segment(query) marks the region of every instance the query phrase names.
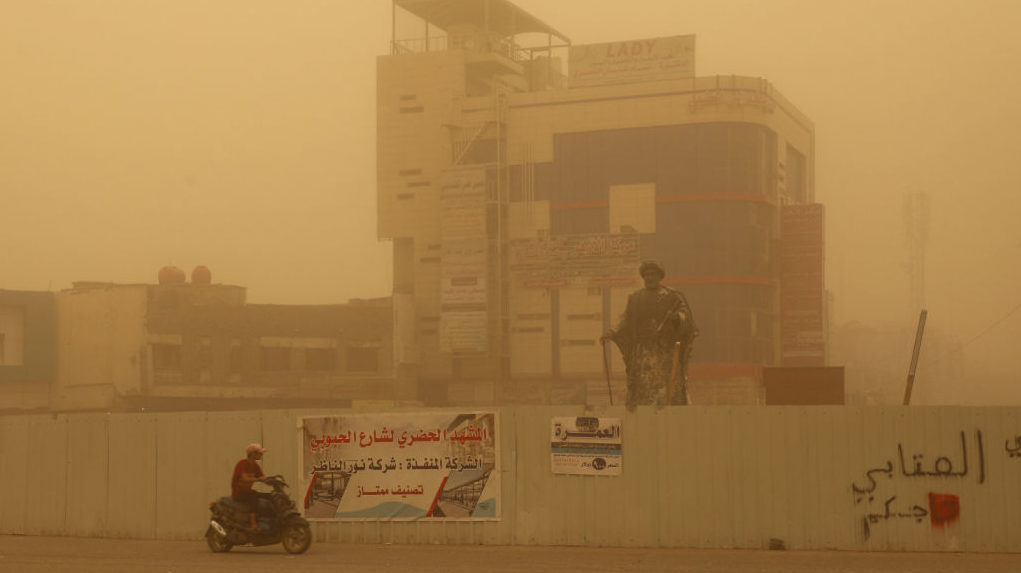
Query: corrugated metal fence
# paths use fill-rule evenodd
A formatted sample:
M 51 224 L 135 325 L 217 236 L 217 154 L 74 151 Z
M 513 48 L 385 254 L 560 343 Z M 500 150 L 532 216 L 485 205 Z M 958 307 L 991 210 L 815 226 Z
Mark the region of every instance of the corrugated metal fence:
M 494 522 L 315 522 L 314 529 L 319 542 L 497 544 L 759 548 L 1013 552 L 1021 550 L 1021 408 L 891 407 L 688 407 L 588 410 L 578 407 L 499 407 L 502 484 L 502 520 Z M 298 419 L 308 415 L 350 414 L 355 412 L 278 410 L 247 412 L 0 416 L 0 533 L 135 538 L 199 539 L 206 528 L 209 501 L 228 492 L 230 471 L 246 443 L 259 440 L 269 449 L 262 467 L 298 485 Z M 624 435 L 623 476 L 605 477 L 552 475 L 550 468 L 550 421 L 552 416 L 620 416 Z

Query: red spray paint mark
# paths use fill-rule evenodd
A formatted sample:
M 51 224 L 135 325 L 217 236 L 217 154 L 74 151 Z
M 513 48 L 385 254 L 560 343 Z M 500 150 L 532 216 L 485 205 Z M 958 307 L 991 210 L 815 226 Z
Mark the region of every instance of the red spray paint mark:
M 311 479 L 304 498 L 304 508 L 308 509 L 309 505 L 309 499 L 310 495 L 315 483 L 318 473 L 318 469 L 312 473 Z
M 449 476 L 449 475 L 444 477 L 437 491 L 430 507 L 425 517 L 432 517 L 433 513 L 434 512 Z
M 942 528 L 957 521 L 960 514 L 960 503 L 958 495 L 931 493 L 928 494 L 929 500 L 929 511 L 932 526 L 936 528 Z

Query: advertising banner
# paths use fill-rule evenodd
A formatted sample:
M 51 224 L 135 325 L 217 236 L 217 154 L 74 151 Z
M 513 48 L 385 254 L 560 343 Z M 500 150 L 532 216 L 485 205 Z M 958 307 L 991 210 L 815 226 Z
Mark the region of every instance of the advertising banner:
M 521 287 L 537 287 L 586 286 L 590 287 L 627 286 L 636 286 L 640 279 L 636 271 L 642 254 L 639 234 L 581 234 L 577 235 L 560 235 L 539 239 L 516 240 L 509 243 L 509 266 L 514 282 Z
M 553 417 L 552 421 L 551 438 L 551 471 L 556 474 L 598 475 L 619 476 L 622 471 L 622 433 L 621 420 L 617 418 L 579 417 Z
M 824 210 L 821 204 L 783 205 L 781 212 L 781 230 L 779 254 L 780 266 L 780 343 L 781 366 L 789 367 L 823 367 L 826 361 L 825 312 L 825 255 Z
M 303 440 L 300 455 L 304 516 L 309 519 L 328 520 L 380 520 L 449 519 L 494 520 L 500 518 L 499 458 L 496 439 L 497 417 L 495 412 L 457 413 L 437 412 L 433 413 L 385 413 L 301 418 Z
M 440 317 L 439 340 L 440 351 L 444 353 L 479 353 L 488 351 L 488 289 L 487 284 L 488 254 L 488 239 L 486 223 L 486 170 L 474 167 L 447 169 L 442 174 L 440 185 L 441 247 Z
M 571 88 L 624 83 L 691 78 L 695 76 L 695 35 L 678 36 L 586 45 L 573 45 L 569 48 L 568 84 Z

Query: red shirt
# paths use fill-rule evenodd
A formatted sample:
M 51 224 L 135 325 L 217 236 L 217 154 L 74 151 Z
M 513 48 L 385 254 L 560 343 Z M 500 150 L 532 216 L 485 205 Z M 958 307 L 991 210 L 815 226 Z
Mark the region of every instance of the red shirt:
M 255 461 L 250 461 L 247 457 L 238 461 L 234 468 L 231 483 L 232 498 L 236 500 L 240 491 L 245 490 L 251 490 L 253 483 L 242 480 L 242 474 L 245 473 L 253 474 L 257 477 L 263 477 L 263 473 L 259 464 Z

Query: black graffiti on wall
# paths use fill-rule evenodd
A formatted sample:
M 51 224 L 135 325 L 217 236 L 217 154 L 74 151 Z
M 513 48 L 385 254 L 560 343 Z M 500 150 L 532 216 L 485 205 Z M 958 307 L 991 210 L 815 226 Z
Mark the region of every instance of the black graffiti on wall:
M 895 467 L 893 459 L 887 459 L 883 465 L 865 471 L 865 481 L 860 485 L 856 482 L 852 482 L 851 487 L 858 504 L 865 499 L 872 501 L 872 495 L 878 486 L 876 475 L 884 475 L 891 480 L 899 468 L 899 476 L 911 478 L 917 477 L 964 478 L 975 468 L 978 484 L 985 482 L 985 461 L 983 439 L 981 430 L 975 430 L 975 443 L 977 447 L 974 451 L 975 460 L 971 461 L 966 432 L 960 431 L 960 451 L 947 455 L 929 456 L 933 461 L 929 464 L 924 453 L 914 453 L 906 454 L 903 444 L 897 443 L 897 458 L 898 462 Z
M 863 534 L 865 541 L 870 538 L 872 525 L 892 519 L 899 518 L 914 519 L 917 523 L 921 523 L 928 517 L 933 528 L 941 528 L 956 522 L 960 515 L 960 501 L 958 495 L 951 494 L 928 492 L 928 508 L 917 504 L 909 506 L 894 507 L 893 502 L 897 499 L 896 495 L 891 496 L 885 500 L 882 512 L 874 512 L 865 514 L 862 519 Z
M 866 514 L 863 519 L 864 533 L 866 540 L 870 535 L 870 525 L 894 518 L 907 518 L 914 519 L 920 523 L 929 515 L 929 511 L 925 508 L 919 505 L 908 506 L 899 510 L 893 507 L 893 503 L 897 498 L 896 494 L 886 499 L 883 505 L 883 511 Z
M 888 479 L 892 479 L 893 475 L 893 462 L 888 460 L 884 466 L 868 470 L 864 473 L 867 481 L 864 485 L 860 486 L 855 483 L 851 484 L 852 490 L 855 495 L 855 504 L 861 503 L 866 497 L 869 502 L 873 501 L 873 493 L 878 486 L 876 479 L 876 474 L 884 474 Z
M 875 500 L 875 495 L 880 483 L 892 481 L 894 477 L 934 479 L 963 479 L 973 472 L 978 483 L 983 485 L 986 475 L 986 465 L 982 430 L 976 430 L 974 436 L 974 446 L 969 452 L 969 441 L 966 431 L 960 431 L 960 450 L 936 455 L 907 451 L 902 443 L 898 443 L 896 460 L 892 457 L 877 467 L 866 470 L 864 480 L 852 482 L 851 487 L 856 505 L 864 503 L 870 506 Z M 920 504 L 898 504 L 896 495 L 886 497 L 881 511 L 868 511 L 862 518 L 864 540 L 869 539 L 873 525 L 893 519 L 913 519 L 919 524 L 928 516 L 934 527 L 943 527 L 957 520 L 960 514 L 960 498 L 954 494 L 929 492 L 927 508 Z
M 1005 440 L 1005 449 L 1008 454 L 1010 458 L 1021 457 L 1021 435 L 1018 435 L 1013 438 L 1014 443 L 1013 448 L 1009 438 Z

